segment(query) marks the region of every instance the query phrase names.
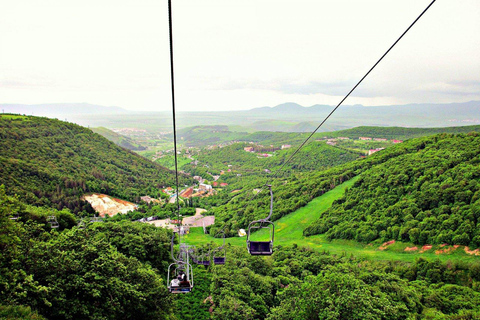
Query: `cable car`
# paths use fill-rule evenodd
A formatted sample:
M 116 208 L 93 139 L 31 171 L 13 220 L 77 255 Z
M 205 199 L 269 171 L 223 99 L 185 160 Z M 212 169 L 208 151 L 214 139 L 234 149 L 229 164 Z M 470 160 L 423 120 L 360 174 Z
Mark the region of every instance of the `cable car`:
M 216 265 L 224 265 L 226 261 L 226 257 L 225 240 L 225 235 L 224 231 L 220 231 L 223 235 L 223 245 L 217 248 L 213 251 L 213 263 Z
M 188 245 L 184 244 L 180 244 L 180 250 L 176 259 L 173 251 L 174 243 L 175 232 L 172 236 L 171 245 L 171 256 L 174 262 L 168 266 L 167 282 L 167 286 L 170 293 L 188 293 L 192 291 L 194 285 L 193 280 L 193 272 L 191 264 L 189 262 L 189 251 Z
M 210 262 L 211 248 L 209 243 L 209 248 L 207 252 L 203 252 L 200 256 L 196 263 L 200 265 L 209 266 L 210 264 Z
M 96 215 L 91 219 L 90 218 L 90 222 L 103 222 L 103 218 L 100 217 Z
M 268 216 L 264 219 L 253 221 L 249 224 L 247 233 L 247 237 L 246 241 L 248 250 L 251 255 L 270 255 L 273 253 L 274 231 L 274 224 L 269 220 L 272 214 L 273 210 L 273 194 L 272 190 L 271 185 L 266 185 L 269 187 L 271 198 L 270 208 L 270 212 Z M 262 229 L 269 229 L 269 241 L 252 241 L 251 236 L 252 232 L 261 230 Z
M 193 287 L 193 275 L 192 266 L 188 263 L 181 261 L 177 261 L 169 265 L 167 278 L 168 288 L 170 293 L 188 293 L 192 291 Z M 172 276 L 172 280 L 170 280 L 171 274 Z
M 51 228 L 55 229 L 58 228 L 59 228 L 59 224 L 56 218 L 56 216 L 52 215 L 53 216 L 48 216 L 47 219 L 47 223 L 49 223 Z
M 77 228 L 80 229 L 85 229 L 86 227 L 86 223 L 84 219 L 80 219 L 79 223 L 77 224 Z

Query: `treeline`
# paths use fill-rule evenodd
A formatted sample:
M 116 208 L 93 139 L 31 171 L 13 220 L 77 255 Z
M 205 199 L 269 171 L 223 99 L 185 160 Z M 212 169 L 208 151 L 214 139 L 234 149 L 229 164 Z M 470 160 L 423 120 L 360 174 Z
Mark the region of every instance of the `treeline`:
M 179 130 L 179 134 L 183 139 L 187 146 L 200 147 L 234 141 L 245 142 L 251 142 L 278 147 L 285 144 L 290 144 L 294 146 L 300 145 L 310 134 L 313 129 L 308 132 L 283 132 L 259 131 L 252 133 L 230 131 L 229 126 L 197 126 Z M 480 125 L 474 125 L 470 126 L 445 127 L 433 128 L 416 128 L 394 127 L 384 127 L 362 126 L 349 129 L 330 132 L 319 132 L 313 135 L 312 139 L 319 139 L 325 137 L 333 138 L 340 137 L 348 137 L 354 139 L 363 136 L 375 138 L 381 138 L 403 140 L 437 134 L 444 133 L 458 134 L 456 133 L 480 132 Z M 313 128 L 317 127 L 314 124 Z
M 363 172 L 352 188 L 346 192 L 344 197 L 338 200 L 313 224 L 304 231 L 305 235 L 325 233 L 329 239 L 354 239 L 361 242 L 370 242 L 378 239 L 387 241 L 392 239 L 419 244 L 456 244 L 480 247 L 480 134 L 476 133 L 454 135 L 444 134 L 412 140 L 378 153 L 379 158 L 400 150 L 404 152 Z M 377 153 L 370 158 L 377 158 Z
M 171 231 L 146 224 L 128 222 L 114 223 L 99 223 L 89 224 L 83 229 L 75 227 L 70 229 L 50 231 L 49 225 L 29 218 L 32 214 L 25 206 L 16 199 L 5 195 L 4 188 L 0 187 L 0 194 L 0 263 L 0 317 L 5 316 L 1 319 L 43 319 L 36 312 L 50 319 L 167 319 L 172 315 L 172 297 L 167 291 L 164 276 L 168 267 Z M 10 219 L 19 214 L 17 221 Z
M 416 128 L 394 127 L 383 127 L 361 126 L 350 129 L 343 130 L 332 132 L 319 133 L 318 135 L 335 138 L 336 137 L 348 137 L 354 139 L 360 137 L 383 138 L 391 140 L 393 139 L 402 140 L 421 137 L 443 133 L 448 133 L 453 134 L 475 132 L 480 132 L 480 125 L 474 125 L 470 126 L 445 127 L 431 128 Z
M 174 184 L 174 176 L 172 172 L 132 152 L 118 146 L 86 128 L 73 124 L 47 118 L 0 115 L 0 184 L 4 184 L 9 195 L 17 194 L 26 203 L 38 206 L 50 206 L 58 209 L 67 208 L 76 213 L 82 211 L 92 212 L 92 208 L 85 202 L 80 197 L 87 192 L 100 192 L 131 201 L 138 202 L 140 195 L 158 196 L 160 188 Z M 180 174 L 181 183 L 191 181 Z

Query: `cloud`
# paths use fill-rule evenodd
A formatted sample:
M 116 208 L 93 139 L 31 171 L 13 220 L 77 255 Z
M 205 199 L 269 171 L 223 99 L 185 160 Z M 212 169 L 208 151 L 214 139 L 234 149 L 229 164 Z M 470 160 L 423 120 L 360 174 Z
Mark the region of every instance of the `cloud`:
M 353 85 L 352 83 L 345 81 L 332 82 L 312 81 L 304 81 L 293 79 L 289 80 L 285 79 L 279 80 L 266 80 L 236 79 L 232 80 L 223 80 L 212 81 L 212 89 L 217 90 L 243 90 L 247 89 L 272 91 L 284 94 L 292 94 L 305 95 L 322 94 L 334 96 L 343 95 L 349 91 Z

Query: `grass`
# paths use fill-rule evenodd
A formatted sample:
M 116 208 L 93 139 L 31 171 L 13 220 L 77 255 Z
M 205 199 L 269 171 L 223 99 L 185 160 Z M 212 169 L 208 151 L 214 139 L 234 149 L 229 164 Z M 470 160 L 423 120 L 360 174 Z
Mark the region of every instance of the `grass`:
M 14 114 L 1 114 L 0 117 L 5 119 L 16 120 L 20 120 L 27 121 L 29 120 L 27 116 Z
M 410 243 L 397 242 L 384 250 L 378 249 L 382 243 L 364 244 L 351 240 L 339 240 L 327 241 L 324 235 L 318 235 L 307 237 L 303 236 L 303 230 L 314 221 L 321 217 L 322 213 L 332 205 L 333 201 L 341 197 L 347 188 L 353 185 L 357 177 L 346 182 L 321 196 L 314 199 L 304 207 L 299 209 L 292 213 L 274 222 L 275 232 L 274 246 L 287 246 L 295 244 L 299 246 L 306 246 L 318 251 L 327 251 L 332 254 L 341 255 L 346 254 L 374 260 L 388 260 L 412 262 L 416 259 L 420 257 L 430 260 L 438 259 L 442 261 L 462 261 L 466 262 L 479 261 L 480 257 L 477 257 L 466 254 L 463 249 L 459 248 L 451 253 L 438 255 L 434 253 L 438 246 L 435 246 L 430 250 L 423 253 L 415 252 L 405 252 L 404 248 L 415 246 Z M 206 244 L 212 241 L 217 245 L 222 245 L 222 240 L 203 233 L 203 228 L 190 228 L 190 234 L 185 237 L 187 244 L 201 245 Z M 226 243 L 235 246 L 242 246 L 246 248 L 246 238 L 235 237 L 226 239 Z M 257 240 L 264 240 L 268 235 L 268 230 L 262 230 L 255 233 L 252 237 Z

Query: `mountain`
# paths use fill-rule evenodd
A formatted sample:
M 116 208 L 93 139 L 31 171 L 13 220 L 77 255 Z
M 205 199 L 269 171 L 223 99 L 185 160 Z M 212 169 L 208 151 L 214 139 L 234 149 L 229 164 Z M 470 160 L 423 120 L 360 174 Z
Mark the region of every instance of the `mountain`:
M 137 201 L 141 195 L 158 196 L 160 188 L 174 184 L 174 176 L 173 172 L 115 144 L 86 128 L 77 125 L 48 118 L 2 114 L 0 118 L 0 185 L 4 183 L 8 195 L 18 195 L 23 202 L 38 206 L 48 206 L 60 209 L 66 207 L 76 212 L 88 209 L 88 205 L 80 199 L 86 192 L 100 192 L 126 200 Z M 182 183 L 187 182 L 185 177 L 181 176 Z
M 480 101 L 469 101 L 471 102 L 440 104 L 415 104 L 383 106 L 341 105 L 325 124 L 336 130 L 349 127 L 362 126 L 391 126 L 414 127 L 428 127 L 455 126 L 473 124 L 480 124 Z M 249 116 L 266 117 L 270 119 L 280 120 L 287 119 L 292 122 L 314 121 L 317 125 L 321 123 L 334 108 L 334 106 L 321 105 L 317 105 L 306 107 L 293 103 L 288 103 L 269 108 L 266 107 L 245 111 Z
M 85 103 L 52 103 L 50 104 L 36 104 L 32 105 L 16 104 L 0 104 L 0 108 L 3 113 L 9 113 L 29 115 L 52 117 L 62 118 L 71 115 L 91 115 L 114 114 L 125 114 L 130 112 L 119 107 L 110 106 L 110 107 L 103 106 Z

